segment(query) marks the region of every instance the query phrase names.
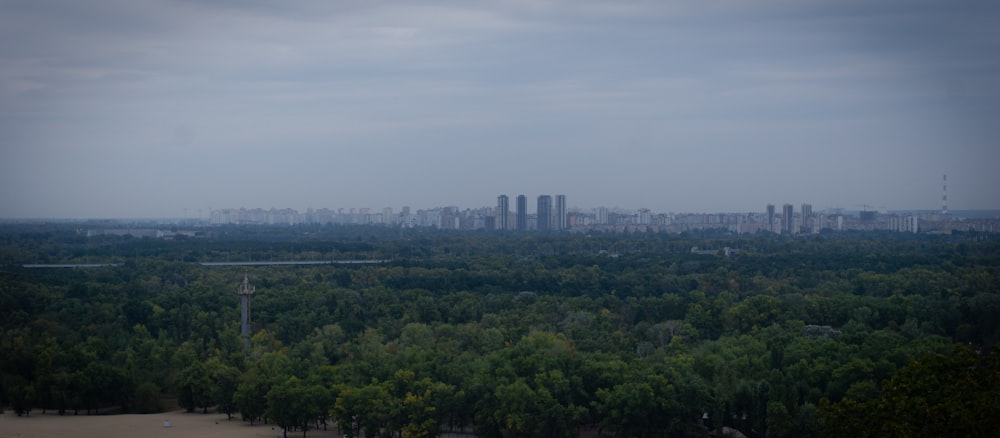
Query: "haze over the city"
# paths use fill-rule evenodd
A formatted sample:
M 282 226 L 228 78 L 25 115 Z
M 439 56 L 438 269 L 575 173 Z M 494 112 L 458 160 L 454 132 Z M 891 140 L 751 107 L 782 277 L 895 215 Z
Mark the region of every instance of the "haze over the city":
M 942 175 L 947 173 L 950 209 L 1000 209 L 1000 3 L 972 1 L 645 1 L 383 2 L 170 0 L 0 1 L 0 217 L 176 217 L 227 207 L 297 208 L 461 205 L 467 207 L 495 205 L 497 195 L 567 194 L 570 207 L 616 206 L 667 211 L 761 211 L 767 203 L 810 203 L 817 208 L 940 209 Z

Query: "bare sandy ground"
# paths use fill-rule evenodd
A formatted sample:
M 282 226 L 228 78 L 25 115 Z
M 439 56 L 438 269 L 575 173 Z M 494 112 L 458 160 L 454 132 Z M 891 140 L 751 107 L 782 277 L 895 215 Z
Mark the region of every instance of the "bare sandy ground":
M 273 438 L 278 437 L 279 431 L 271 425 L 257 425 L 251 426 L 235 417 L 231 421 L 223 414 L 214 414 L 186 413 L 182 411 L 156 414 L 138 415 L 76 416 L 33 413 L 30 417 L 18 417 L 9 411 L 0 416 L 0 438 L 61 438 L 65 437 L 82 438 L 132 437 L 145 438 L 241 438 L 260 437 Z M 318 430 L 307 431 L 307 438 L 330 438 L 339 436 L 334 428 L 330 427 L 328 431 Z M 302 432 L 289 432 L 288 438 L 301 437 Z M 171 421 L 172 427 L 163 427 L 166 420 Z

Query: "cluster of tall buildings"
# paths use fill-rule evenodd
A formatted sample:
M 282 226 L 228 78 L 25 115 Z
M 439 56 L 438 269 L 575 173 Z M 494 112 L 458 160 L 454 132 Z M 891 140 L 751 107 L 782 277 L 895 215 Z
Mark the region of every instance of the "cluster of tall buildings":
M 811 204 L 805 203 L 796 208 L 790 202 L 782 205 L 767 204 L 763 211 L 738 213 L 662 213 L 643 208 L 635 210 L 601 207 L 591 209 L 569 208 L 566 196 L 542 194 L 533 201 L 534 211 L 529 211 L 529 201 L 526 195 L 517 195 L 512 206 L 508 195 L 498 195 L 496 205 L 465 209 L 453 206 L 411 210 L 407 205 L 398 210 L 388 207 L 379 210 L 366 208 L 310 209 L 302 212 L 292 209 L 219 209 L 210 211 L 209 224 L 276 225 L 316 224 L 349 225 L 376 225 L 406 227 L 426 227 L 447 230 L 480 230 L 557 232 L 562 231 L 649 232 L 681 233 L 709 229 L 724 230 L 737 234 L 753 234 L 763 232 L 786 235 L 818 233 L 822 230 L 837 231 L 861 230 L 887 230 L 901 232 L 947 232 L 951 230 L 971 230 L 992 232 L 1000 229 L 1000 218 L 972 220 L 934 212 L 881 212 L 867 209 L 857 212 L 846 212 L 842 209 L 826 209 L 815 212 Z
M 769 203 L 766 207 L 767 218 L 766 227 L 767 231 L 775 233 L 784 234 L 809 233 L 819 231 L 815 227 L 816 223 L 813 216 L 812 207 L 810 204 L 802 203 L 799 216 L 795 215 L 793 204 L 783 204 L 780 217 L 776 215 L 775 205 Z
M 529 230 L 548 231 L 559 231 L 569 229 L 566 199 L 566 195 L 558 195 L 554 197 L 550 195 L 538 195 L 534 216 L 528 213 L 528 203 L 526 195 L 518 195 L 513 213 L 510 208 L 509 197 L 505 195 L 498 195 L 495 212 L 487 228 L 498 230 L 510 230 L 525 231 Z

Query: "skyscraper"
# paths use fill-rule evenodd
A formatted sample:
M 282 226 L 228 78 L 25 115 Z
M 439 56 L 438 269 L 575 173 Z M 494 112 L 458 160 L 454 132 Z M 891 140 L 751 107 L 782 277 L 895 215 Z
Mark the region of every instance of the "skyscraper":
M 651 223 L 651 210 L 644 208 L 642 208 L 637 211 L 638 215 L 638 223 L 643 225 L 647 225 Z
M 509 230 L 509 199 L 507 195 L 500 195 L 498 198 L 498 202 L 496 212 L 495 227 L 499 230 Z
M 527 203 L 525 195 L 519 195 L 516 199 L 516 229 L 520 231 L 527 230 Z
M 537 227 L 539 231 L 549 231 L 553 229 L 552 222 L 552 197 L 549 195 L 540 195 L 537 199 Z
M 812 208 L 811 204 L 803 203 L 801 206 L 801 228 L 802 232 L 808 233 L 812 232 Z
M 609 222 L 609 213 L 607 207 L 598 207 L 595 214 L 596 218 L 596 224 L 607 225 Z
M 766 208 L 767 214 L 767 220 L 766 229 L 771 232 L 774 232 L 775 206 L 772 204 L 768 204 Z
M 782 233 L 793 234 L 793 204 L 783 204 L 782 229 Z
M 554 229 L 559 230 L 564 230 L 568 229 L 568 225 L 566 207 L 566 195 L 556 195 L 555 201 L 554 222 Z

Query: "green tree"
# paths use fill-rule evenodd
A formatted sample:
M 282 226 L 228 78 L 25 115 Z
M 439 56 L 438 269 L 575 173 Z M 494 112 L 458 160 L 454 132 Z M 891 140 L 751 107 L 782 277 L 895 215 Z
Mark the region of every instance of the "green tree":
M 834 404 L 824 399 L 820 409 L 826 424 L 825 436 L 892 437 L 987 436 L 991 436 L 1000 426 L 1000 422 L 995 414 L 1000 405 L 1000 355 L 994 352 L 981 354 L 970 348 L 957 345 L 950 354 L 931 354 L 913 360 L 883 384 L 881 392 L 877 398 L 865 401 L 856 401 L 848 397 Z
M 769 402 L 767 405 L 767 437 L 783 437 L 792 436 L 795 427 L 794 418 L 790 415 L 788 410 L 784 404 L 779 402 Z
M 11 407 L 18 416 L 28 416 L 36 401 L 36 395 L 34 387 L 24 377 L 17 375 L 7 375 L 3 380 L 3 387 L 8 396 Z
M 340 388 L 334 407 L 334 415 L 341 430 L 348 430 L 350 435 L 354 437 L 361 436 L 363 431 L 365 437 L 372 438 L 378 435 L 380 430 L 389 422 L 393 400 L 385 385 L 376 383 L 360 386 L 351 386 Z
M 203 408 L 203 413 L 207 413 L 207 407 L 213 404 L 213 381 L 211 373 L 205 363 L 199 361 L 191 364 L 182 370 L 177 376 L 174 385 L 178 390 L 178 404 L 189 412 L 193 412 L 197 408 Z
M 327 398 L 324 393 L 327 390 L 317 385 L 312 385 L 293 376 L 286 381 L 275 385 L 266 395 L 268 407 L 265 414 L 283 429 L 288 430 L 293 427 L 301 429 L 304 437 L 314 423 L 323 413 L 328 408 L 322 405 Z
M 412 371 L 406 370 L 398 370 L 386 385 L 393 399 L 394 408 L 390 409 L 390 423 L 407 437 L 424 437 L 437 436 L 445 417 L 453 406 L 455 394 L 453 386 L 440 382 L 435 382 L 428 378 L 417 379 Z
M 476 420 L 477 434 L 488 436 L 574 436 L 586 410 L 580 377 L 581 365 L 572 344 L 563 336 L 545 332 L 533 332 L 523 338 L 512 348 L 495 352 L 490 356 L 490 365 L 482 370 L 488 374 L 478 376 L 480 389 L 476 390 L 480 399 L 476 405 Z
M 244 421 L 249 421 L 252 426 L 254 421 L 264 416 L 267 408 L 266 393 L 261 394 L 261 385 L 253 381 L 247 381 L 246 379 L 238 385 L 237 390 L 234 394 L 234 403 L 237 409 L 240 413 Z
M 218 357 L 213 357 L 206 364 L 206 369 L 211 378 L 212 384 L 210 391 L 210 398 L 219 411 L 227 414 L 227 418 L 231 419 L 233 413 L 237 412 L 235 400 L 235 394 L 240 383 L 240 373 L 238 369 L 227 365 L 221 362 Z
M 267 398 L 268 392 L 277 384 L 285 382 L 292 374 L 292 362 L 285 352 L 282 350 L 264 353 L 260 359 L 252 363 L 251 367 L 241 376 L 241 381 L 236 390 L 233 401 L 244 420 L 252 422 L 256 419 L 263 418 L 268 409 Z
M 602 388 L 597 391 L 594 402 L 600 421 L 600 430 L 610 432 L 617 436 L 649 437 L 661 435 L 670 426 L 662 424 L 662 420 L 669 419 L 668 410 L 664 408 L 663 404 L 674 402 L 672 398 L 668 398 L 657 394 L 649 382 L 625 382 L 610 388 Z

